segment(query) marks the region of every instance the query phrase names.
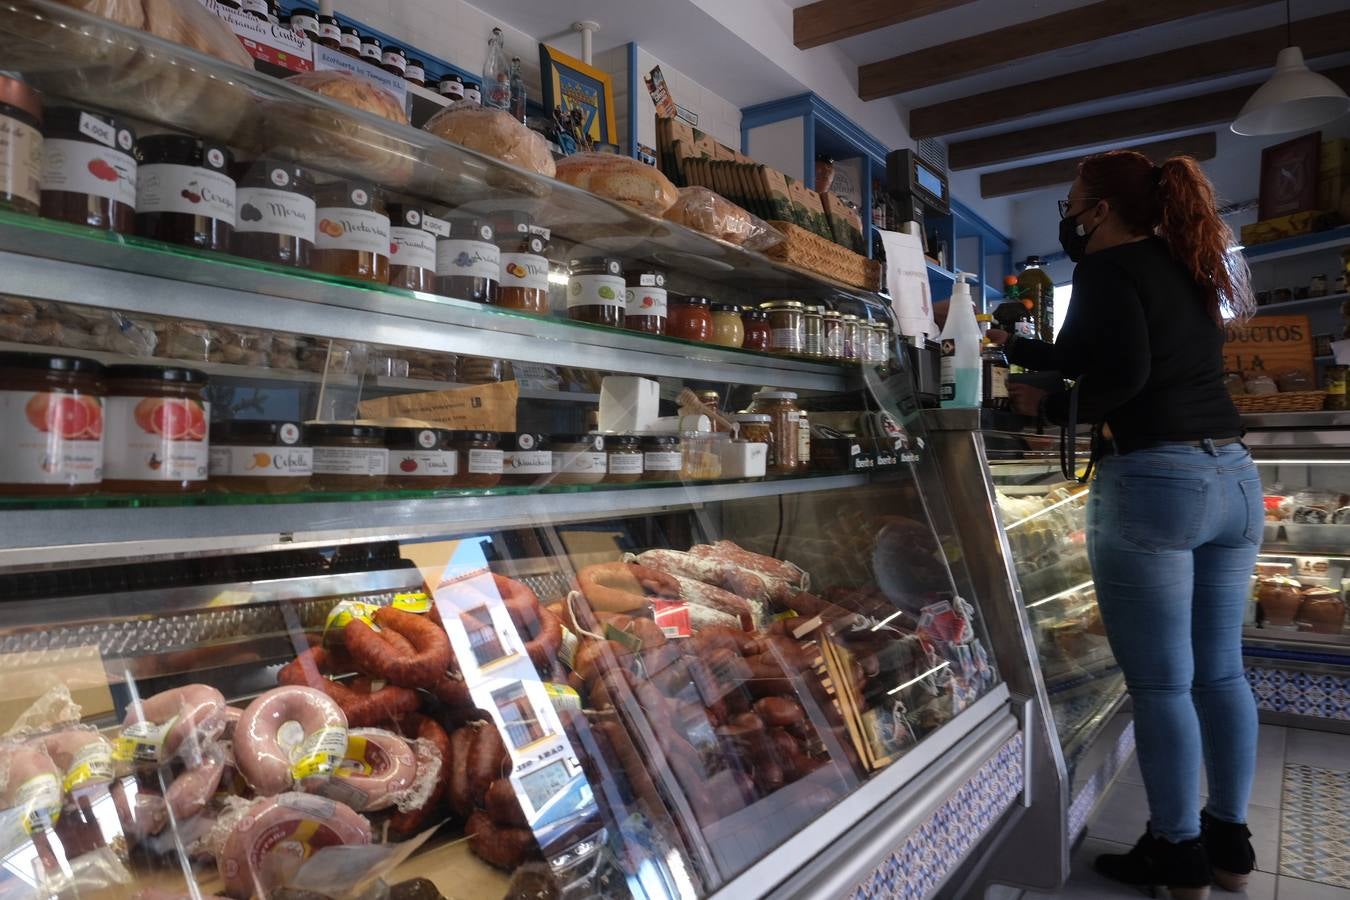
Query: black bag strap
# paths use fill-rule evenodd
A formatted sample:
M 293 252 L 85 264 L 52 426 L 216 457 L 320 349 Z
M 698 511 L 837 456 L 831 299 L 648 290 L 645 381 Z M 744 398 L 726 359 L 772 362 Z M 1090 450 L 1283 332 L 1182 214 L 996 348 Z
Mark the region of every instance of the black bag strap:
M 1061 471 L 1064 479 L 1086 485 L 1090 480 L 1100 455 L 1101 430 L 1098 426 L 1093 428 L 1087 464 L 1081 477 L 1077 475 L 1077 461 L 1078 451 L 1077 442 L 1079 401 L 1081 382 L 1079 378 L 1069 391 L 1068 415 L 1066 424 L 1061 430 L 1060 453 Z

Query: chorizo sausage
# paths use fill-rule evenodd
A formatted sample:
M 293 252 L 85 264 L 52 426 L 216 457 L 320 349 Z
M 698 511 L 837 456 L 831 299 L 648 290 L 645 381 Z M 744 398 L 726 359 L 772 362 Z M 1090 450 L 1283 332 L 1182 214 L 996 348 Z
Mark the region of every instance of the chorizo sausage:
M 526 828 L 529 824 L 513 785 L 509 778 L 499 778 L 490 785 L 485 796 L 485 810 L 496 825 L 501 826 Z
M 384 727 L 418 711 L 422 702 L 414 690 L 389 684 L 376 689 L 370 678 L 362 676 L 347 682 L 336 682 L 324 676 L 330 669 L 331 654 L 321 647 L 308 648 L 278 672 L 278 684 L 285 686 L 306 686 L 323 692 L 341 707 L 350 727 Z
M 411 688 L 430 687 L 450 668 L 453 656 L 448 636 L 443 628 L 421 616 L 391 607 L 381 607 L 373 616 L 374 622 L 381 630 L 377 632 L 362 620 L 354 620 L 345 627 L 346 648 L 361 671 L 399 686 Z M 410 646 L 411 652 L 401 649 L 404 641 Z
M 577 573 L 578 587 L 592 608 L 597 611 L 616 612 L 628 612 L 646 607 L 649 595 L 671 599 L 680 599 L 680 585 L 671 575 L 632 563 L 614 562 L 587 566 Z
M 348 734 L 346 751 L 332 778 L 319 792 L 343 801 L 357 811 L 364 812 L 385 809 L 394 806 L 399 796 L 412 787 L 417 771 L 417 759 L 408 742 L 398 735 L 379 729 L 352 729 Z
M 466 725 L 453 732 L 450 736 L 452 750 L 450 756 L 451 762 L 447 792 L 447 797 L 451 810 L 460 818 L 467 817 L 473 808 L 473 802 L 469 792 L 468 769 L 469 754 L 475 738 L 476 728 L 472 725 Z
M 311 777 L 326 778 L 336 768 L 346 752 L 348 722 L 340 707 L 322 691 L 307 687 L 283 686 L 264 692 L 245 709 L 235 730 L 235 754 L 239 769 L 253 789 L 263 795 L 273 795 L 289 789 L 297 780 L 304 781 Z M 297 773 L 292 769 L 302 759 L 308 763 L 307 772 Z
M 467 767 L 469 796 L 473 805 L 480 808 L 484 806 L 487 791 L 492 782 L 507 774 L 503 770 L 507 757 L 507 751 L 494 722 L 476 724 L 473 742 L 467 756 Z
M 203 746 L 218 738 L 225 726 L 225 699 L 219 690 L 208 685 L 194 684 L 162 692 L 142 701 L 136 702 L 129 708 L 123 723 L 123 736 L 135 741 L 137 759 L 146 762 L 167 762 L 184 752 L 190 756 L 199 752 Z
M 526 828 L 501 827 L 494 824 L 485 812 L 478 810 L 469 816 L 464 830 L 470 839 L 470 849 L 483 860 L 496 867 L 508 870 L 514 869 L 538 853 L 538 848 L 532 831 Z
M 397 813 L 390 819 L 390 826 L 397 833 L 407 835 L 422 831 L 446 798 L 452 769 L 457 764 L 453 757 L 451 737 L 436 720 L 429 716 L 417 716 L 416 738 L 430 743 L 434 747 L 439 760 L 440 769 L 431 793 L 423 804 L 416 808 Z
M 268 857 L 274 854 L 302 854 L 306 858 L 323 847 L 339 845 L 365 845 L 371 842 L 370 826 L 366 819 L 341 802 L 301 793 L 289 792 L 254 802 L 226 836 L 216 861 L 227 894 L 240 900 L 255 896 L 265 898 L 281 885 L 276 882 L 283 868 L 270 863 Z

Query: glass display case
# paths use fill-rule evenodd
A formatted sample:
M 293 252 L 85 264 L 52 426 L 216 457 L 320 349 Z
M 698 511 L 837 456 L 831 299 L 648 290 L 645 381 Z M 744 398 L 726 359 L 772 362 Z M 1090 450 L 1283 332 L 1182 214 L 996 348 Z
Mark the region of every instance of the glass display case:
M 173 195 L 147 215 L 142 189 L 131 231 L 59 219 L 44 175 L 37 209 L 19 202 L 28 182 L 6 181 L 0 218 L 0 406 L 6 418 L 0 454 L 0 894 L 21 898 L 138 890 L 151 897 L 681 897 L 766 894 L 807 871 L 824 851 L 894 836 L 823 874 L 859 883 L 903 844 L 904 836 L 970 784 L 980 785 L 987 814 L 962 840 L 984 836 L 1021 793 L 1021 736 L 977 594 L 944 540 L 952 521 L 907 375 L 888 359 L 853 363 L 751 352 L 577 321 L 566 314 L 575 294 L 614 301 L 577 269 L 660 270 L 670 291 L 749 306 L 784 295 L 882 318 L 879 299 L 212 57 L 42 0 L 16 0 L 0 18 L 9 117 L 67 123 L 109 150 L 138 139 L 139 187 Z M 343 266 L 257 259 L 220 226 L 267 220 L 266 202 L 311 219 Z M 486 227 L 515 228 L 526 219 L 548 245 L 541 271 L 484 270 Z M 453 273 L 424 291 L 370 280 L 415 239 L 428 241 Z M 493 277 L 539 278 L 533 311 L 465 299 Z M 391 208 L 449 226 L 392 242 L 380 267 Z M 263 172 L 270 185 L 229 213 L 226 183 Z M 100 150 L 53 142 L 41 168 Z M 124 169 L 89 159 L 94 182 L 127 179 Z M 107 213 L 100 186 L 81 180 L 90 211 Z M 301 203 L 309 179 L 320 205 Z

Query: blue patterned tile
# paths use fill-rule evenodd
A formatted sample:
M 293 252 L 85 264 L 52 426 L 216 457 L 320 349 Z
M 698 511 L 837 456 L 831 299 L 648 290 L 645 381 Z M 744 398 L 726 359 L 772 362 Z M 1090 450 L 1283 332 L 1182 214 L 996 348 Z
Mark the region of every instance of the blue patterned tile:
M 1245 672 L 1257 701 L 1258 708 L 1265 711 L 1295 714 L 1350 722 L 1350 676 L 1310 673 L 1259 666 L 1249 666 Z

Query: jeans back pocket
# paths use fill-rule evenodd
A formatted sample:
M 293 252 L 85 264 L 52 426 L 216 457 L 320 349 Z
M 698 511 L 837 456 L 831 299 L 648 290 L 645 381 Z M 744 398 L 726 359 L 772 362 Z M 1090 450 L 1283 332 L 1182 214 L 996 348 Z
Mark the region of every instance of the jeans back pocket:
M 1206 478 L 1177 474 L 1132 474 L 1120 475 L 1119 490 L 1119 525 L 1122 539 L 1149 552 L 1190 549 L 1197 547 L 1205 519 L 1209 492 Z
M 1265 491 L 1262 481 L 1258 478 L 1243 479 L 1240 483 L 1241 495 L 1244 504 L 1243 513 L 1245 518 L 1244 537 L 1249 543 L 1258 546 L 1262 543 L 1264 537 L 1265 515 L 1264 495 Z

